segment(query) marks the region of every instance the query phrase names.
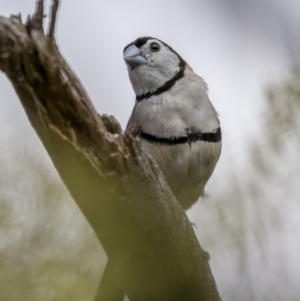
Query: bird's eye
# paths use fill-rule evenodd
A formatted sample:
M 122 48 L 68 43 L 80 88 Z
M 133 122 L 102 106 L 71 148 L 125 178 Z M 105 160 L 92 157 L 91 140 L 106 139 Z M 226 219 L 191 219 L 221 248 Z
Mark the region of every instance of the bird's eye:
M 160 45 L 159 44 L 154 42 L 155 43 L 151 43 L 150 47 L 152 51 L 156 51 L 156 52 L 160 50 Z

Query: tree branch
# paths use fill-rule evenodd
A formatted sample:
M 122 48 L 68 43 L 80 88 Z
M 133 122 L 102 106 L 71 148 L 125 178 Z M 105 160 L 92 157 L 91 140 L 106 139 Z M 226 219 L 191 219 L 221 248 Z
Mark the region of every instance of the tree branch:
M 50 9 L 51 9 L 51 19 L 49 25 L 48 36 L 52 39 L 54 38 L 55 30 L 56 20 L 59 4 L 59 0 L 54 0 L 53 3 L 53 4 Z
M 54 36 L 56 16 L 58 5 L 57 0 L 53 4 L 48 36 L 44 34 L 43 24 L 43 1 L 38 1 L 35 14 L 23 25 L 20 16 L 0 17 L 0 68 L 6 75 L 12 84 L 22 104 L 30 122 L 41 140 L 66 186 L 98 236 L 109 258 L 117 267 L 116 285 L 123 289 L 131 301 L 150 300 L 156 301 L 197 300 L 216 301 L 220 298 L 205 255 L 196 238 L 188 218 L 172 194 L 156 164 L 143 152 L 134 138 L 124 134 L 116 120 L 112 117 L 98 115 L 81 83 L 59 52 Z

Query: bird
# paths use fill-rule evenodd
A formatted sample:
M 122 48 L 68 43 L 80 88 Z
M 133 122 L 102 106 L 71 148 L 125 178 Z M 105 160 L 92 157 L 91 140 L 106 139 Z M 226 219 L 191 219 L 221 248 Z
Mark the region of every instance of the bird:
M 208 88 L 203 78 L 197 75 L 182 57 L 166 43 L 154 37 L 146 36 L 138 38 L 126 46 L 123 51 L 123 58 L 126 63 L 131 84 L 136 96 L 134 107 L 125 130 L 126 133 L 138 139 L 141 146 L 152 158 L 162 172 L 166 181 L 177 200 L 185 211 L 190 208 L 200 199 L 205 196 L 205 186 L 211 176 L 220 157 L 222 145 L 222 136 L 219 115 L 209 99 L 207 93 Z

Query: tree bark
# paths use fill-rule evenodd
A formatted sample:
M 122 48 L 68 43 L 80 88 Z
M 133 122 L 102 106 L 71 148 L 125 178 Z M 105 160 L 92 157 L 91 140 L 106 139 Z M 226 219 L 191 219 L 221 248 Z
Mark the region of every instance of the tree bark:
M 221 300 L 205 254 L 197 240 L 192 227 L 185 213 L 172 194 L 157 166 L 141 148 L 134 138 L 123 133 L 117 121 L 112 116 L 98 115 L 81 83 L 60 54 L 54 36 L 58 1 L 53 1 L 52 14 L 48 34 L 44 33 L 42 22 L 43 18 L 43 1 L 38 1 L 35 14 L 27 19 L 26 24 L 22 24 L 20 15 L 7 18 L 0 16 L 0 68 L 7 76 L 16 92 L 32 126 L 41 140 L 66 186 L 96 233 L 108 256 L 113 273 L 106 272 L 108 286 L 102 282 L 95 300 L 109 300 L 104 297 L 106 291 L 115 291 L 118 297 L 124 290 L 131 301 L 159 301 L 194 300 L 217 301 Z M 111 288 L 111 279 L 115 282 Z

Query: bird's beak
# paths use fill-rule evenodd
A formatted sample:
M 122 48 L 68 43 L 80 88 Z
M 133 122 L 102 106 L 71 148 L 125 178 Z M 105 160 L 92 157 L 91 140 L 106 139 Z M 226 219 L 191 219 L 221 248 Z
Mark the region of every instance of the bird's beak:
M 148 62 L 142 55 L 142 51 L 134 45 L 132 45 L 126 49 L 123 55 L 123 58 L 130 67 L 132 71 L 135 67 L 136 67 L 143 64 L 147 64 Z

